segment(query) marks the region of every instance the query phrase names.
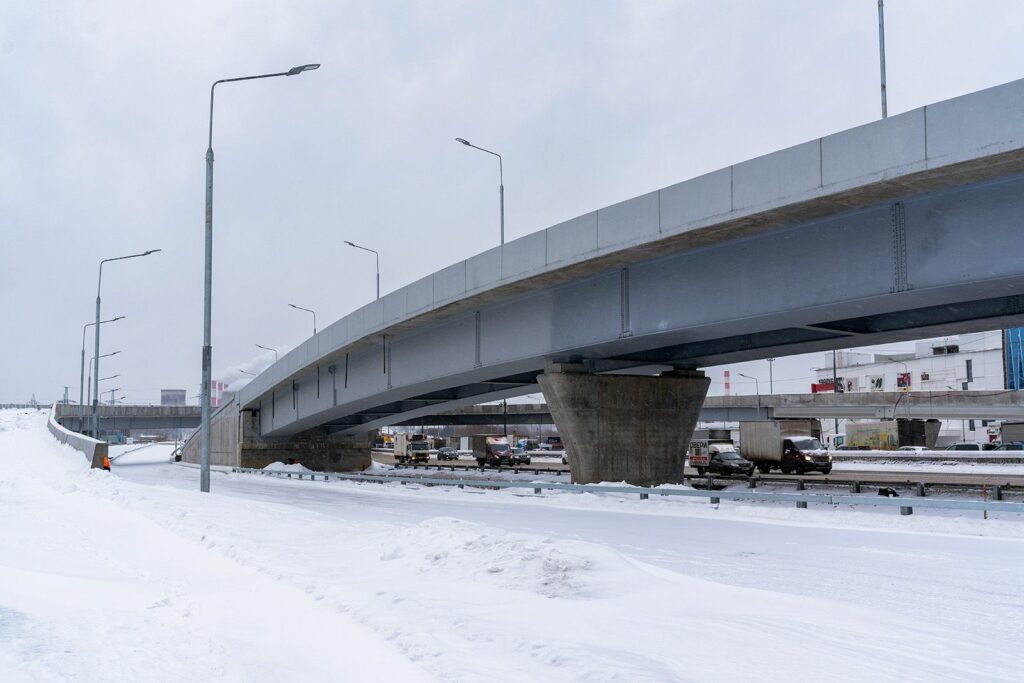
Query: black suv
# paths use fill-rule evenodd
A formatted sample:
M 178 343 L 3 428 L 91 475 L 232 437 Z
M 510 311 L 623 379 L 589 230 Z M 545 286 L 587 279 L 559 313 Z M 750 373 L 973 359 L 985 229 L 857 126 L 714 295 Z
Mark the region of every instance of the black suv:
M 735 451 L 725 451 L 721 452 L 712 453 L 707 467 L 697 467 L 698 474 L 703 475 L 708 471 L 719 474 L 728 475 L 737 474 L 747 476 L 752 476 L 754 469 L 754 463 L 741 457 L 739 453 Z
M 452 447 L 445 446 L 438 449 L 436 457 L 438 461 L 447 460 L 458 460 L 458 451 Z
M 528 465 L 531 464 L 531 457 L 523 448 L 517 448 L 512 451 L 511 460 L 511 464 L 516 465 L 524 464 Z

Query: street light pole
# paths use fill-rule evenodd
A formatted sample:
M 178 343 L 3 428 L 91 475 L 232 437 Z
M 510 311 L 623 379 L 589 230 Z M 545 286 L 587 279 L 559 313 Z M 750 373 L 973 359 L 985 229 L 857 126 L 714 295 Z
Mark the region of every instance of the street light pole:
M 887 118 L 887 104 L 885 54 L 884 25 L 884 0 L 878 0 L 879 47 L 880 61 L 881 89 L 881 99 L 882 119 Z
M 503 246 L 505 240 L 504 195 L 503 176 L 503 161 L 501 155 L 490 150 L 477 146 L 462 138 L 455 138 L 456 141 L 464 145 L 493 155 L 497 157 L 499 162 L 499 183 L 500 219 L 500 242 Z
M 81 423 L 85 416 L 85 356 L 85 337 L 87 328 L 96 324 L 94 321 L 83 326 L 81 354 L 80 387 L 79 414 L 79 427 L 82 427 Z M 101 324 L 118 321 L 126 316 L 120 316 L 100 322 Z
M 146 256 L 161 251 L 159 248 L 141 253 L 101 260 L 99 267 L 99 271 L 96 302 L 95 325 L 95 348 L 96 364 L 94 377 L 98 380 L 99 370 L 100 345 L 101 311 L 101 295 L 102 271 L 104 263 L 141 257 Z M 93 437 L 97 438 L 99 433 L 98 398 L 98 383 L 94 388 L 92 400 L 93 414 L 93 426 L 94 428 Z
M 279 355 L 277 350 L 275 349 L 258 344 L 255 344 L 255 346 L 264 350 L 271 351 L 275 354 L 275 364 L 279 359 Z
M 773 364 L 776 359 L 777 358 L 771 357 L 767 359 L 769 366 L 769 372 L 770 390 L 770 394 L 774 394 L 773 387 Z
M 221 83 L 244 81 L 283 76 L 290 76 L 319 68 L 320 64 L 308 64 L 294 67 L 285 72 L 217 80 L 211 85 L 208 139 L 208 147 L 206 155 L 205 253 L 204 284 L 204 343 L 202 351 L 201 424 L 200 447 L 200 492 L 209 492 L 210 476 L 210 388 L 212 364 L 211 325 L 212 269 L 213 162 L 212 135 L 215 87 Z
M 96 358 L 92 357 L 90 360 L 90 373 L 88 379 L 87 385 L 89 388 L 89 392 L 88 399 L 91 404 L 93 394 L 91 385 L 94 375 L 92 374 Z M 110 357 L 116 355 L 120 353 L 120 351 L 116 351 L 106 354 L 104 354 L 100 357 Z
M 380 299 L 380 280 L 379 257 L 379 253 L 375 250 L 362 246 L 356 244 L 350 241 L 344 240 L 345 244 L 358 249 L 373 253 L 375 255 L 376 263 L 376 298 Z
M 314 337 L 317 333 L 316 314 L 312 309 L 306 308 L 292 304 L 287 304 L 293 308 L 311 313 L 313 316 L 313 331 Z

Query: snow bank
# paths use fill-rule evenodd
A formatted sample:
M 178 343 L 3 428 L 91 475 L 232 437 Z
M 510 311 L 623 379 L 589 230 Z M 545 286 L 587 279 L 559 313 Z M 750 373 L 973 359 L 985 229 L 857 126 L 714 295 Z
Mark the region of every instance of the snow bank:
M 309 472 L 313 471 L 298 463 L 292 464 L 285 464 L 279 461 L 270 464 L 263 468 L 263 470 L 274 471 L 303 472 Z
M 426 680 L 425 675 L 390 644 L 332 608 L 309 598 L 303 590 L 282 583 L 226 557 L 203 539 L 226 511 L 211 497 L 131 484 L 103 470 L 91 469 L 78 452 L 54 440 L 46 430 L 45 416 L 0 412 L 0 559 L 0 679 L 5 682 L 86 680 L 133 681 L 229 680 L 234 681 L 337 680 Z M 192 524 L 193 535 L 168 529 L 171 519 Z
M 449 579 L 482 582 L 508 589 L 525 590 L 550 598 L 578 598 L 588 594 L 587 573 L 597 565 L 594 547 L 583 544 L 560 544 L 551 539 L 504 532 L 455 518 L 433 518 L 402 531 L 390 538 L 380 556 L 382 560 L 402 564 L 408 573 L 432 575 L 433 579 L 443 576 Z

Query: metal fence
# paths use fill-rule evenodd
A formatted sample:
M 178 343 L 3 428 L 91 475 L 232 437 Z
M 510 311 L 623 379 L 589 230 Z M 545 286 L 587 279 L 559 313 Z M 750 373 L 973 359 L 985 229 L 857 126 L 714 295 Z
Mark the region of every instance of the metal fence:
M 1024 514 L 1024 502 L 993 500 L 971 500 L 925 497 L 905 498 L 874 495 L 770 492 L 746 491 L 718 491 L 710 490 L 632 486 L 484 480 L 411 477 L 397 475 L 252 469 L 248 468 L 232 467 L 230 472 L 312 481 L 321 480 L 325 481 L 336 480 L 383 483 L 417 484 L 427 486 L 455 486 L 459 488 L 504 489 L 530 489 L 538 495 L 545 490 L 565 491 L 577 493 L 638 495 L 641 500 L 652 496 L 694 498 L 707 498 L 711 504 L 718 504 L 723 500 L 782 503 L 793 503 L 798 508 L 807 508 L 809 503 L 834 506 L 843 505 L 899 508 L 902 515 L 912 514 L 914 508 L 961 510 L 998 511 Z

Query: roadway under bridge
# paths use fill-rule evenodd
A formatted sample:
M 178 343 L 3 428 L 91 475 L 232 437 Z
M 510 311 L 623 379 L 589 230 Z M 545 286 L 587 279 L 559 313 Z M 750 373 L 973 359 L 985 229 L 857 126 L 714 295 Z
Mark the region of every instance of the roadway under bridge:
M 288 353 L 239 392 L 238 406 L 257 439 L 296 439 L 322 443 L 340 438 L 363 439 L 373 429 L 469 405 L 543 390 L 573 460 L 576 481 L 621 480 L 647 485 L 677 480 L 683 460 L 677 444 L 694 428 L 709 383 L 697 368 L 725 363 L 1013 326 L 1024 323 L 1024 139 L 1024 81 L 1018 81 L 911 111 L 741 163 L 586 214 L 453 264 L 354 311 Z
M 732 422 L 781 418 L 899 419 L 951 419 L 1024 420 L 1024 391 L 958 391 L 954 392 L 894 392 L 794 394 L 711 396 L 705 398 L 699 414 L 699 422 Z M 397 426 L 418 425 L 493 425 L 503 423 L 518 425 L 540 425 L 555 424 L 548 404 L 485 404 L 444 411 L 401 422 Z

